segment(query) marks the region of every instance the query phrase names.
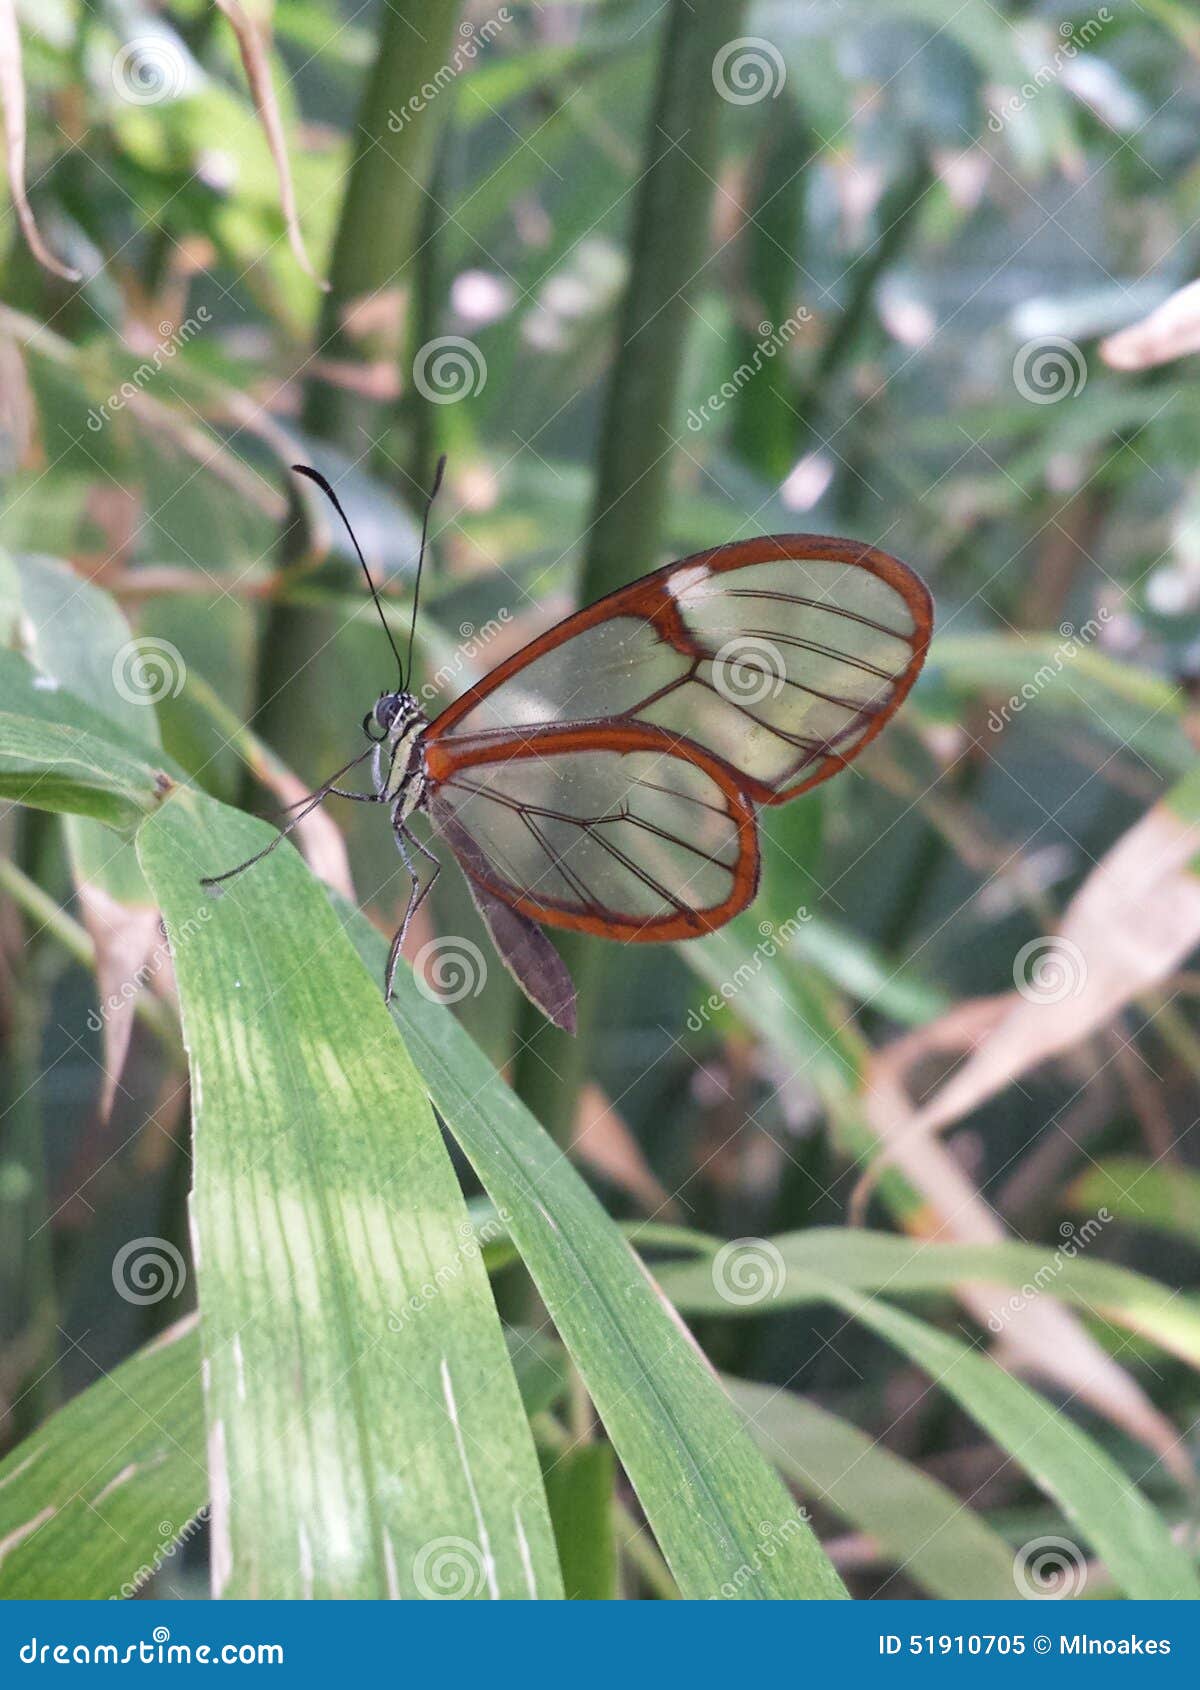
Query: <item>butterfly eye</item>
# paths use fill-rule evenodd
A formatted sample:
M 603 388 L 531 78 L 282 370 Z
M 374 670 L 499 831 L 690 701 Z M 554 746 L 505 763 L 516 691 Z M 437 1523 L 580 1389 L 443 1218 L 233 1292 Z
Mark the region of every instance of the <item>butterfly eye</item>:
M 376 719 L 374 711 L 369 711 L 364 717 L 362 721 L 362 730 L 369 739 L 376 740 L 380 737 L 373 731 Z

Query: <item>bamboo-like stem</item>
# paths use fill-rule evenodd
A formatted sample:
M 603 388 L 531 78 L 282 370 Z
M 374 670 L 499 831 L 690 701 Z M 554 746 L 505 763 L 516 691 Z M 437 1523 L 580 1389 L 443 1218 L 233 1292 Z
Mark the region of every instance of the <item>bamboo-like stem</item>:
M 637 192 L 631 240 L 631 274 L 623 305 L 615 365 L 605 405 L 599 448 L 595 499 L 579 592 L 586 604 L 655 565 L 661 537 L 679 421 L 677 395 L 691 313 L 689 299 L 703 275 L 717 162 L 717 132 L 722 103 L 714 82 L 713 61 L 722 45 L 739 34 L 742 5 L 724 0 L 671 0 L 662 41 L 657 83 Z M 532 1006 L 524 1007 L 515 1077 L 517 1089 L 538 1119 L 562 1142 L 568 1134 L 589 1052 L 598 946 L 566 936 L 561 946 L 579 990 L 579 1032 L 574 1039 L 548 1026 Z
M 96 969 L 95 945 L 90 934 L 14 862 L 0 856 L 0 890 L 11 898 L 13 902 L 76 961 L 94 973 Z M 135 997 L 134 1014 L 155 1034 L 171 1057 L 182 1064 L 187 1061 L 176 1018 L 168 1006 L 150 992 L 142 991 Z
M 355 122 L 353 155 L 330 267 L 330 290 L 325 299 L 317 337 L 322 358 L 368 364 L 380 357 L 394 357 L 403 345 L 404 310 L 423 219 L 438 134 L 453 98 L 444 89 L 430 98 L 419 93 L 427 84 L 440 88 L 445 69 L 452 66 L 452 37 L 460 0 L 391 0 L 382 10 L 378 51 Z M 305 391 L 304 424 L 312 432 L 351 448 L 363 419 L 373 420 L 369 402 L 342 387 L 313 380 Z M 352 314 L 364 304 L 376 308 L 369 316 Z
M 455 69 L 452 44 L 460 0 L 392 0 L 382 9 L 378 49 L 354 125 L 354 150 L 329 269 L 330 289 L 324 298 L 315 347 L 322 361 L 363 366 L 403 358 L 413 261 L 420 242 L 425 196 L 437 135 L 453 101 L 443 72 Z M 292 766 L 303 768 L 333 752 L 333 741 L 297 704 L 312 691 L 296 678 L 316 673 L 312 667 L 335 631 L 327 614 L 273 602 L 264 621 L 255 726 Z M 305 388 L 302 419 L 305 430 L 359 459 L 367 457 L 386 419 L 378 401 L 312 375 Z M 303 560 L 300 524 L 293 523 L 284 535 L 280 558 L 285 570 Z M 441 91 L 429 98 L 419 92 L 430 84 Z

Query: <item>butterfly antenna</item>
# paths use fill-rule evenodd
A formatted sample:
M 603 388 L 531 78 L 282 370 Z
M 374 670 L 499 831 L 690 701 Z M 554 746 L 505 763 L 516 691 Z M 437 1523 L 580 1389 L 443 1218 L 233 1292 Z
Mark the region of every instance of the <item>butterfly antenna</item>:
M 379 594 L 375 586 L 365 559 L 349 520 L 332 486 L 325 476 L 313 467 L 295 463 L 292 467 L 294 472 L 314 482 L 324 493 L 339 515 L 357 554 L 382 626 L 397 662 L 401 688 L 405 689 L 407 685 L 399 652 L 387 621 Z
M 421 581 L 427 542 L 429 521 L 433 504 L 441 487 L 447 459 L 444 453 L 439 458 L 432 483 L 425 502 L 421 538 L 413 600 L 407 655 L 407 672 L 411 677 L 414 643 Z

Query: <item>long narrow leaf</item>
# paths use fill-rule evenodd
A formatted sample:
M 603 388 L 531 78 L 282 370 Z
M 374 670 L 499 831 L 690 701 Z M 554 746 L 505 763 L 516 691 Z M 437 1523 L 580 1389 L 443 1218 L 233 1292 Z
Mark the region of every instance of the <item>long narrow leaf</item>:
M 777 1479 L 741 1428 L 736 1415 L 688 1334 L 665 1302 L 615 1225 L 570 1163 L 445 1010 L 420 994 L 407 971 L 400 970 L 394 1007 L 409 1050 L 437 1109 L 470 1159 L 501 1214 L 586 1385 L 685 1597 L 831 1597 L 845 1594 L 837 1575 Z M 384 942 L 363 918 L 346 912 L 352 939 L 374 974 L 382 968 Z
M 727 1275 L 715 1262 L 672 1264 L 658 1271 L 663 1289 L 688 1313 L 761 1312 L 764 1307 L 788 1307 L 819 1299 L 829 1279 L 856 1290 L 895 1296 L 922 1291 L 949 1290 L 968 1281 L 1002 1287 L 992 1294 L 991 1329 L 998 1333 L 1019 1321 L 1021 1310 L 1044 1296 L 1060 1298 L 1146 1336 L 1200 1369 L 1200 1306 L 1135 1271 L 1083 1256 L 1089 1239 L 1072 1232 L 1057 1249 L 1006 1242 L 984 1245 L 939 1244 L 853 1230 L 814 1229 L 761 1242 L 779 1263 L 767 1303 L 733 1302 Z
M 134 1595 L 171 1556 L 208 1500 L 196 1319 L 185 1319 L 80 1394 L 26 1439 L 0 1465 L 0 1599 L 98 1599 Z
M 945 1487 L 853 1425 L 789 1390 L 730 1378 L 725 1383 L 761 1449 L 808 1499 L 836 1513 L 850 1526 L 873 1537 L 901 1574 L 932 1596 L 947 1599 L 1009 1599 L 1015 1594 L 1012 1552 L 1002 1538 L 972 1509 Z
M 540 1472 L 466 1208 L 425 1098 L 373 980 L 363 971 L 317 884 L 290 847 L 234 884 L 213 904 L 199 885 L 200 876 L 231 866 L 271 839 L 270 829 L 184 790 L 141 830 L 138 852 L 171 934 L 192 1076 L 195 1150 L 192 1221 L 203 1328 L 215 1591 L 226 1596 L 556 1596 L 561 1589 Z

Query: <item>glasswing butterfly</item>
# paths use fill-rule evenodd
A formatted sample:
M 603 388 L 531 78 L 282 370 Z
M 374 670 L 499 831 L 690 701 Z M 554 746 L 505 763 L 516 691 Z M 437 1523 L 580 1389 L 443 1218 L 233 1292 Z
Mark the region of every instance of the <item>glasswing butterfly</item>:
M 932 626 L 932 597 L 916 573 L 889 554 L 860 542 L 805 534 L 766 536 L 725 544 L 661 568 L 568 617 L 508 658 L 431 721 L 411 689 L 413 639 L 429 516 L 445 468 L 442 458 L 426 502 L 407 656 L 401 660 L 363 554 L 333 487 L 315 468 L 292 466 L 322 488 L 347 529 L 398 666 L 398 686 L 381 694 L 362 724 L 370 745 L 315 791 L 272 843 L 240 866 L 202 882 L 212 887 L 262 860 L 318 804 L 331 795 L 385 806 L 412 886 L 405 916 L 390 948 L 384 985 L 388 999 L 409 925 L 440 872 L 440 861 L 410 826 L 420 811 L 456 857 L 498 953 L 531 1001 L 556 1025 L 575 1031 L 575 991 L 568 970 L 538 923 L 628 942 L 681 940 L 714 931 L 753 901 L 760 876 L 757 807 L 788 802 L 846 767 L 882 729 L 909 692 L 924 662 Z M 374 791 L 355 793 L 337 782 L 370 757 Z M 434 865 L 422 883 L 416 856 Z

